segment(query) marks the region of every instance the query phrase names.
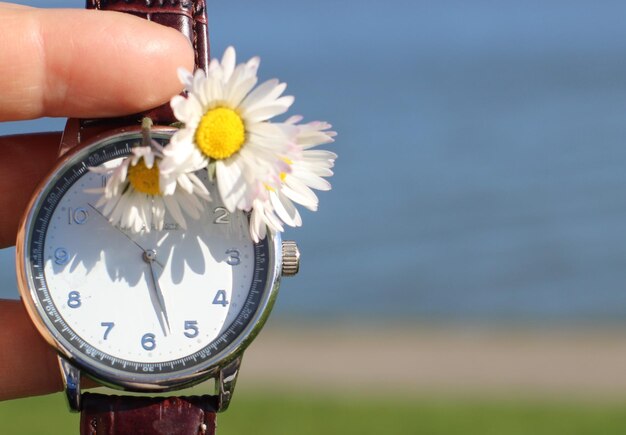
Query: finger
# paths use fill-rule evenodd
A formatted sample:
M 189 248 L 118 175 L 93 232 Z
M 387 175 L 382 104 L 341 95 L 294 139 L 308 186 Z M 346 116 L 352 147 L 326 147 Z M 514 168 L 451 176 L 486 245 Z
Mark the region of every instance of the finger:
M 46 10 L 34 8 L 9 7 L 5 5 L 0 10 L 0 30 L 11 38 L 0 38 L 0 120 L 30 119 L 43 116 L 106 117 L 132 113 L 158 106 L 182 90 L 175 71 L 182 66 L 191 70 L 193 66 L 193 51 L 188 40 L 178 31 L 131 15 L 114 12 L 83 10 Z
M 23 5 L 21 5 L 13 3 L 0 2 L 0 9 L 30 9 L 31 7 Z
M 59 366 L 56 354 L 52 347 L 46 343 L 34 326 L 21 301 L 0 300 L 0 318 L 5 326 L 0 329 L 0 348 L 7 350 L 0 353 L 0 401 L 30 396 L 54 393 L 62 389 L 62 383 Z M 91 388 L 99 385 L 90 379 L 83 379 L 80 384 L 84 388 Z
M 6 327 L 0 328 L 0 348 L 5 349 L 0 355 L 0 400 L 5 400 L 34 395 L 47 394 L 62 390 L 62 384 L 56 355 L 39 334 L 30 320 L 21 302 L 17 301 L 0 300 L 0 318 Z
M 2 248 L 14 245 L 18 226 L 24 211 L 32 193 L 39 182 L 50 170 L 56 162 L 61 133 L 42 133 L 40 134 L 8 136 L 0 137 L 0 150 L 2 150 L 2 157 L 0 161 L 0 247 Z

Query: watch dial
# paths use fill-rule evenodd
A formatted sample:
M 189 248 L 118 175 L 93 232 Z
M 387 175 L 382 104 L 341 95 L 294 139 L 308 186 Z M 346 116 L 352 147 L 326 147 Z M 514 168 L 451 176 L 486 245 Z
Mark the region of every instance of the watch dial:
M 90 166 L 113 165 L 130 152 L 131 146 L 138 145 L 139 135 L 107 141 L 79 152 L 56 173 L 33 207 L 26 239 L 26 265 L 31 283 L 31 294 L 48 328 L 71 354 L 95 372 L 120 372 L 159 374 L 193 370 L 204 365 L 213 357 L 237 340 L 262 305 L 267 302 L 271 285 L 268 281 L 270 250 L 268 239 L 256 245 L 250 240 L 247 216 L 242 212 L 230 213 L 218 202 L 215 190 L 200 220 L 187 218 L 187 231 L 166 214 L 164 230 L 144 229 L 138 234 L 111 224 L 95 206 L 100 194 L 89 193 L 89 189 L 102 187 L 106 180 L 103 176 L 89 171 Z M 212 189 L 205 170 L 196 173 Z M 164 145 L 168 136 L 155 134 L 155 138 Z

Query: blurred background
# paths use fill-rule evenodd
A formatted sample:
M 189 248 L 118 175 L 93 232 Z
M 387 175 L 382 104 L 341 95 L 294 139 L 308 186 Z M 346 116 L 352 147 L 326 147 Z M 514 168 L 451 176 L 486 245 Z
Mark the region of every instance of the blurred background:
M 310 120 L 329 120 L 340 134 L 329 148 L 339 154 L 331 193 L 322 193 L 318 213 L 303 212 L 304 226 L 285 235 L 297 240 L 303 254 L 300 275 L 284 280 L 278 302 L 267 328 L 247 353 L 231 410 L 221 417 L 221 434 L 249 433 L 410 434 L 626 433 L 626 25 L 626 3 L 616 0 L 493 1 L 323 0 L 308 2 L 239 0 L 208 2 L 213 56 L 220 56 L 228 44 L 236 46 L 240 60 L 261 56 L 261 79 L 280 78 L 297 98 L 292 110 Z M 76 428 L 59 395 L 0 403 L 1 421 L 33 414 L 33 406 Z M 63 129 L 62 118 L 0 124 L 0 135 Z M 17 298 L 12 248 L 0 253 L 0 297 Z M 83 7 L 81 0 L 19 2 L 44 7 Z

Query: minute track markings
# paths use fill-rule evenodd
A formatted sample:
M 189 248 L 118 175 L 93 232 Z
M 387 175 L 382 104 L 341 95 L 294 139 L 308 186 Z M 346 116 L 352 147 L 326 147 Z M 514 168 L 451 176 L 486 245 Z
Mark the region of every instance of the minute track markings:
M 92 150 L 70 158 L 66 171 L 57 173 L 50 181 L 50 187 L 42 193 L 39 203 L 39 211 L 35 211 L 31 223 L 39 231 L 31 233 L 29 253 L 33 262 L 30 276 L 34 281 L 37 292 L 35 293 L 43 308 L 51 307 L 44 310 L 50 321 L 59 326 L 51 329 L 59 331 L 65 329 L 60 335 L 73 344 L 66 347 L 75 349 L 76 355 L 86 355 L 87 359 L 82 357 L 77 361 L 102 361 L 102 367 L 116 367 L 115 371 L 140 374 L 147 373 L 146 367 L 154 367 L 156 371 L 166 374 L 182 370 L 188 371 L 193 367 L 201 367 L 235 340 L 253 320 L 263 298 L 263 287 L 269 270 L 253 271 L 251 278 L 246 278 L 245 293 L 241 293 L 239 297 L 241 311 L 235 310 L 225 329 L 211 341 L 195 352 L 181 358 L 152 363 L 133 361 L 132 357 L 128 359 L 120 358 L 92 346 L 82 336 L 88 337 L 80 327 L 75 329 L 61 316 L 65 315 L 55 309 L 55 304 L 49 293 L 56 295 L 57 289 L 56 284 L 50 283 L 51 289 L 47 288 L 46 276 L 42 276 L 40 272 L 47 263 L 46 252 L 51 252 L 45 247 L 50 243 L 50 235 L 43 234 L 52 230 L 57 207 L 68 198 L 80 178 L 88 174 L 88 166 L 94 166 L 130 152 L 130 147 L 127 142 L 121 147 L 118 142 L 105 144 L 96 148 L 97 157 Z M 265 241 L 258 245 L 253 244 L 248 247 L 251 259 L 265 257 L 269 252 L 269 243 Z M 131 240 L 140 250 L 139 255 L 146 251 L 137 241 Z M 34 251 L 37 244 L 43 248 L 35 259 Z M 87 162 L 90 155 L 96 157 Z M 253 260 L 252 265 L 257 266 L 258 262 Z M 55 192 L 52 196 L 48 196 L 51 191 Z M 92 210 L 96 207 L 89 203 Z M 100 221 L 95 218 L 94 223 Z

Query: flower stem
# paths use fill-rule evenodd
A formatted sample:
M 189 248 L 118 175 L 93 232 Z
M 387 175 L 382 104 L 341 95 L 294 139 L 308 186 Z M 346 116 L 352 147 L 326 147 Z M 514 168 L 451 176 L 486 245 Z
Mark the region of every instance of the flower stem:
M 142 120 L 142 145 L 145 146 L 151 146 L 151 129 L 153 125 L 153 121 L 148 117 L 144 117 Z

